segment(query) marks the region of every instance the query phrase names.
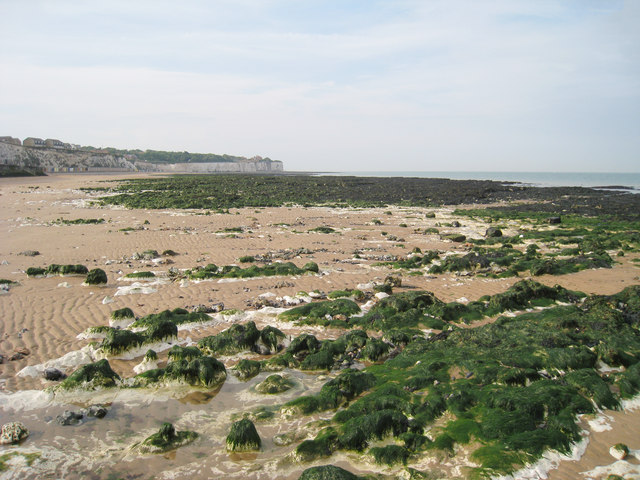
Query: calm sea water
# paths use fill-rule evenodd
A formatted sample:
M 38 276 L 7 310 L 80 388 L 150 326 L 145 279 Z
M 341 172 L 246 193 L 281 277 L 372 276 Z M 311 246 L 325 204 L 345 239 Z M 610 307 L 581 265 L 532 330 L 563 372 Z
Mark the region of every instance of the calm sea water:
M 588 187 L 621 186 L 633 189 L 634 193 L 640 193 L 640 173 L 606 173 L 578 172 L 572 173 L 564 172 L 560 173 L 556 172 L 446 172 L 400 171 L 396 172 L 388 171 L 360 171 L 358 172 L 342 172 L 330 173 L 334 175 L 373 176 L 384 177 L 408 177 L 431 178 L 444 178 L 460 180 L 491 180 L 509 182 L 518 182 L 529 185 L 545 187 L 556 186 L 581 186 Z

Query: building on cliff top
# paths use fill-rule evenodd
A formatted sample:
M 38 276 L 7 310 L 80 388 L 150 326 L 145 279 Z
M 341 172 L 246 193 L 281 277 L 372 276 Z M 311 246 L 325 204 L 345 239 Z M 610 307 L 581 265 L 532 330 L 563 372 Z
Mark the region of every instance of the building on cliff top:
M 29 138 L 25 138 L 23 142 L 23 146 L 32 147 L 46 147 L 46 145 L 45 140 L 35 137 L 27 137 Z

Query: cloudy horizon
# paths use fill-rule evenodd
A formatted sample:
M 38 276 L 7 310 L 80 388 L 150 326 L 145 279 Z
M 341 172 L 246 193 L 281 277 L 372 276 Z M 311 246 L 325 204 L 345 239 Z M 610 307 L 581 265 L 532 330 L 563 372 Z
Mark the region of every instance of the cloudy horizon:
M 0 102 L 0 135 L 47 137 L 85 145 L 270 157 L 284 162 L 286 170 L 381 171 L 546 171 L 640 172 L 640 1 L 625 1 L 419 0 L 232 0 L 171 2 L 142 0 L 138 2 L 61 0 L 54 2 L 0 0 Z

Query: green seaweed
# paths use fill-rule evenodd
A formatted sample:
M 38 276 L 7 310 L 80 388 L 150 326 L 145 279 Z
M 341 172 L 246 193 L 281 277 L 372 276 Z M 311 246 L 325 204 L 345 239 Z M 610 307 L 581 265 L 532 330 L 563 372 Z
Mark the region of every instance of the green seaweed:
M 101 269 L 97 268 L 89 271 L 86 278 L 85 283 L 89 285 L 93 285 L 106 284 L 108 280 L 106 273 Z
M 111 388 L 117 386 L 121 380 L 120 376 L 112 370 L 110 364 L 105 358 L 94 363 L 91 363 L 81 366 L 58 385 L 61 390 L 71 390 L 75 389 L 94 390 L 101 388 Z
M 232 368 L 232 372 L 241 380 L 245 381 L 250 379 L 257 375 L 261 370 L 261 363 L 257 361 L 245 359 L 241 359 L 236 366 Z
M 255 323 L 252 321 L 244 325 L 238 324 L 234 324 L 228 329 L 216 335 L 205 337 L 198 342 L 198 347 L 208 353 L 215 354 L 230 355 L 251 349 L 260 337 L 260 332 L 256 327 Z
M 171 423 L 166 422 L 160 427 L 159 431 L 146 438 L 138 447 L 141 453 L 151 453 L 158 454 L 173 450 L 192 442 L 198 438 L 198 433 L 191 431 L 176 431 L 174 427 Z
M 214 358 L 207 356 L 203 356 L 188 360 L 180 360 L 169 362 L 165 368 L 154 369 L 142 373 L 134 377 L 134 385 L 139 387 L 151 385 L 157 383 L 185 383 L 189 385 L 207 388 L 213 388 L 226 380 L 226 370 L 223 364 Z
M 293 381 L 288 378 L 281 375 L 275 374 L 269 376 L 255 387 L 256 391 L 260 393 L 267 394 L 277 394 L 282 393 L 290 389 L 295 385 Z
M 261 440 L 253 423 L 247 419 L 243 419 L 232 424 L 230 431 L 226 438 L 226 442 L 227 450 L 233 452 L 259 451 L 261 447 Z

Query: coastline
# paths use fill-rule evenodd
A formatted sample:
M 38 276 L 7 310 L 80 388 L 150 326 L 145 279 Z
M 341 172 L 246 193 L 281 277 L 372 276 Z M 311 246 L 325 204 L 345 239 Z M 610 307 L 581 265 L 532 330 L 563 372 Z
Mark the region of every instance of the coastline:
M 379 255 L 405 255 L 415 246 L 453 251 L 459 246 L 433 236 L 416 235 L 412 229 L 425 226 L 424 211 L 435 212 L 439 223 L 452 222 L 454 207 L 396 207 L 349 209 L 322 207 L 281 207 L 233 209 L 229 214 L 197 215 L 193 212 L 172 210 L 127 210 L 120 207 L 97 207 L 90 204 L 98 195 L 77 189 L 88 185 L 101 186 L 103 181 L 131 177 L 129 173 L 120 175 L 56 175 L 49 177 L 1 179 L 0 226 L 4 240 L 1 252 L 0 278 L 14 279 L 20 283 L 0 298 L 5 314 L 1 332 L 0 354 L 26 347 L 30 353 L 23 359 L 2 364 L 0 389 L 4 392 L 40 389 L 47 384 L 38 378 L 15 377 L 25 366 L 40 364 L 83 348 L 87 341 L 76 337 L 89 327 L 101 324 L 115 308 L 130 307 L 140 316 L 178 307 L 223 301 L 227 309 L 246 310 L 248 302 L 265 293 L 294 297 L 300 291 L 347 289 L 384 279 L 391 272 L 387 269 L 352 262 L 355 248 L 371 248 Z M 294 278 L 259 278 L 228 282 L 191 282 L 186 286 L 169 282 L 154 285 L 158 292 L 149 294 L 115 295 L 125 282 L 119 280 L 124 274 L 145 268 L 161 273 L 173 268 L 190 268 L 199 263 L 234 264 L 244 253 L 280 252 L 301 247 L 308 247 L 314 253 L 294 260 L 298 265 L 312 258 L 327 275 Z M 444 301 L 451 302 L 461 298 L 473 301 L 484 295 L 502 292 L 516 282 L 515 278 L 490 279 L 449 275 L 431 276 L 404 276 L 406 290 L 428 290 Z M 588 270 L 559 277 L 543 276 L 538 280 L 548 285 L 559 283 L 567 288 L 591 294 L 613 294 L 632 284 L 638 284 L 638 268 L 633 254 L 622 258 L 613 269 Z M 23 272 L 31 266 L 51 263 L 68 264 L 84 263 L 91 268 L 104 268 L 110 281 L 104 287 L 83 287 L 81 277 L 27 278 Z M 169 264 L 131 261 L 132 254 L 151 248 L 161 251 L 171 249 L 179 253 Z M 230 376 L 218 399 L 231 405 L 240 398 L 259 404 L 262 400 L 239 393 L 241 385 Z M 571 474 L 593 469 L 586 463 L 590 450 L 587 446 L 587 454 L 572 469 L 566 461 L 549 478 L 571 478 Z M 231 474 L 259 479 L 266 472 L 252 472 L 242 459 L 229 462 L 219 457 Z M 615 417 L 614 428 L 603 442 L 623 433 L 615 424 L 640 425 L 640 414 L 636 410 L 625 417 Z M 229 327 L 229 322 L 220 323 L 181 333 L 181 338 L 209 335 Z M 32 418 L 30 427 L 41 436 L 67 435 L 70 430 L 38 426 Z M 104 222 L 97 225 L 67 225 L 54 223 L 59 219 L 98 218 Z M 321 383 L 316 376 L 301 375 L 299 380 L 304 391 L 316 391 Z M 468 218 L 463 227 L 465 234 L 481 236 L 486 226 Z M 371 224 L 373 218 L 382 219 L 386 232 L 405 241 L 391 241 L 381 236 Z M 113 367 L 122 372 L 130 372 L 136 362 L 118 359 Z M 341 235 L 324 235 L 308 231 L 329 224 Z M 292 333 L 302 331 L 331 335 L 324 328 L 291 328 Z M 33 257 L 18 254 L 26 250 L 38 250 L 40 255 Z M 241 225 L 244 229 L 236 235 L 224 230 Z M 273 444 L 268 444 L 264 453 L 274 455 L 277 450 Z M 87 430 L 72 433 L 81 436 L 97 426 L 86 423 Z M 212 429 L 211 438 L 221 440 L 221 430 Z M 602 447 L 596 447 L 595 457 L 604 461 Z M 296 467 L 287 478 L 297 478 L 301 469 Z M 136 425 L 142 430 L 150 428 L 152 422 Z M 190 408 L 184 406 L 183 414 L 189 418 Z M 59 410 L 63 407 L 47 405 L 47 409 Z M 273 323 L 273 318 L 265 317 L 264 324 Z M 122 420 L 117 420 L 120 429 L 125 427 Z

